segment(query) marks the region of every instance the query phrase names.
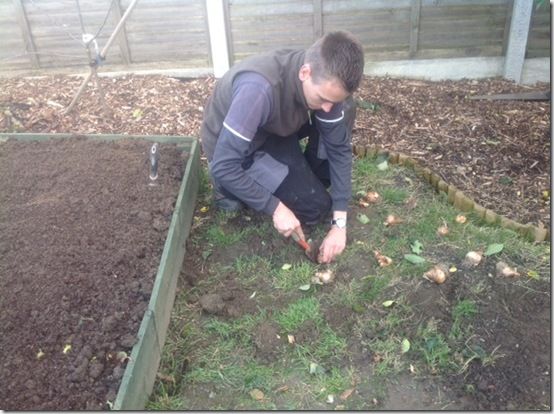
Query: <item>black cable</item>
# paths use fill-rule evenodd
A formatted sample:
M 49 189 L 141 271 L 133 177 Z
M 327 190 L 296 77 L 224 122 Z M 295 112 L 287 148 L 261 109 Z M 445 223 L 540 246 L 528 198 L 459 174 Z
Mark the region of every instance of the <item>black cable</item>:
M 93 40 L 97 38 L 100 33 L 103 29 L 107 21 L 109 15 L 113 7 L 114 3 L 115 0 L 112 0 L 109 7 L 103 22 L 102 24 L 92 39 Z

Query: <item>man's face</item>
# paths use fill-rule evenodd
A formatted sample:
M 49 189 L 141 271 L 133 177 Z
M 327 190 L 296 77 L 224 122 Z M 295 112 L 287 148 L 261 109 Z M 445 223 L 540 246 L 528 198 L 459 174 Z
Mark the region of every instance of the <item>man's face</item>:
M 302 82 L 303 93 L 309 108 L 313 110 L 321 110 L 328 112 L 332 109 L 333 105 L 344 101 L 349 95 L 344 89 L 339 81 L 335 79 L 321 81 L 320 83 L 315 83 L 311 74 L 311 70 L 310 65 L 306 64 L 301 67 L 299 74 L 299 77 Z

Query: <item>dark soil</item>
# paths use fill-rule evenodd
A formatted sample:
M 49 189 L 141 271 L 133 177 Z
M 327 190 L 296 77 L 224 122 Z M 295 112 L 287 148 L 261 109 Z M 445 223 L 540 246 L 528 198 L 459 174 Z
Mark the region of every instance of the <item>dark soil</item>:
M 544 409 L 551 405 L 551 374 L 550 285 L 545 281 L 533 284 L 532 288 L 515 283 L 513 279 L 497 277 L 495 273 L 495 261 L 487 258 L 477 269 L 462 269 L 458 274 L 436 289 L 429 289 L 427 283 L 421 283 L 413 290 L 407 299 L 418 311 L 420 320 L 434 318 L 439 326 L 450 325 L 451 306 L 458 301 L 473 296 L 471 289 L 477 286 L 482 290 L 479 303 L 479 317 L 471 322 L 476 332 L 467 345 L 471 349 L 488 349 L 491 353 L 497 345 L 498 350 L 492 354 L 499 358 L 489 365 L 484 366 L 483 361 L 473 360 L 462 374 L 445 379 L 448 389 L 455 390 L 454 396 L 463 409 L 482 410 L 501 410 Z M 474 384 L 475 388 L 471 392 L 461 387 L 461 384 Z
M 0 144 L 0 196 L 2 207 L 0 211 L 0 324 L 2 331 L 0 338 L 0 406 L 9 410 L 58 410 L 107 409 L 107 400 L 113 403 L 126 365 L 125 352 L 129 355 L 149 299 L 183 173 L 183 154 L 173 145 L 161 145 L 159 175 L 155 185 L 150 186 L 148 155 L 152 142 L 125 140 L 114 142 L 100 142 L 77 137 L 70 139 L 29 142 L 9 140 Z
M 357 97 L 366 103 L 358 110 L 353 139 L 355 144 L 377 146 L 409 155 L 441 176 L 447 183 L 452 184 L 483 206 L 523 224 L 530 222 L 536 225 L 541 221 L 546 227 L 550 227 L 550 195 L 542 193 L 550 190 L 551 143 L 550 136 L 550 102 L 513 100 L 473 100 L 473 96 L 550 90 L 550 84 L 538 84 L 533 87 L 518 85 L 502 79 L 447 81 L 436 82 L 386 78 L 365 78 Z

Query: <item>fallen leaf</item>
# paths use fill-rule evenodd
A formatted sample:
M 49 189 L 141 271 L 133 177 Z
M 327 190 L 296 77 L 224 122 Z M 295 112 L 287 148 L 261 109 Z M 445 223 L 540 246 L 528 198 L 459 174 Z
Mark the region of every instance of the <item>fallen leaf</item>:
M 311 285 L 310 284 L 307 284 L 299 286 L 299 290 L 306 291 L 308 291 L 310 289 Z
M 41 359 L 45 356 L 45 354 L 40 348 L 37 354 L 36 353 L 36 358 L 40 360 Z
M 142 110 L 140 108 L 136 108 L 132 113 L 133 118 L 140 120 L 142 118 L 143 114 Z
M 409 369 L 412 374 L 415 374 L 415 367 L 411 364 L 410 363 Z
M 62 352 L 65 354 L 69 353 L 71 351 L 72 347 L 70 344 L 66 344 L 64 347 Z
M 253 299 L 256 295 L 256 291 L 254 291 L 249 297 L 249 299 Z
M 490 256 L 499 253 L 503 250 L 504 245 L 500 243 L 495 243 L 489 245 L 484 253 L 485 256 Z
M 453 273 L 457 272 L 457 268 L 455 266 L 451 266 L 449 269 L 450 274 L 451 273 Z
M 310 365 L 309 370 L 310 374 L 322 374 L 326 371 L 320 365 L 314 362 L 311 362 Z
M 527 275 L 531 278 L 535 279 L 539 279 L 539 277 L 538 272 L 537 272 L 533 270 L 529 270 L 527 273 Z
M 330 394 L 327 397 L 327 398 L 326 402 L 330 404 L 334 403 L 334 395 Z
M 250 396 L 255 400 L 260 401 L 264 399 L 265 397 L 264 393 L 260 390 L 258 389 L 254 389 L 250 391 Z
M 344 391 L 339 397 L 343 401 L 349 398 L 353 392 L 354 390 L 354 388 L 352 388 Z
M 200 208 L 200 212 L 205 213 L 209 210 L 209 207 L 205 206 L 204 206 Z
M 370 204 L 367 202 L 363 200 L 359 200 L 358 203 L 359 206 L 362 207 L 366 208 L 369 207 Z
M 383 307 L 387 308 L 393 305 L 396 302 L 393 300 L 387 300 L 382 303 Z
M 285 384 L 286 385 L 283 385 L 276 389 L 275 392 L 284 392 L 288 391 L 289 387 L 289 386 Z
M 426 262 L 426 261 L 423 257 L 413 254 L 405 254 L 404 257 L 406 260 L 413 264 L 421 264 Z
M 357 213 L 357 219 L 360 223 L 364 224 L 368 224 L 370 220 L 369 219 L 365 214 L 363 214 L 359 213 L 358 215 Z
M 410 341 L 407 339 L 403 339 L 402 342 L 401 347 L 402 353 L 405 353 L 409 351 L 411 346 Z
M 289 335 L 291 334 L 287 335 L 288 340 L 289 344 L 293 344 L 295 343 L 295 339 L 294 335 Z
M 423 246 L 421 242 L 418 241 L 420 240 L 416 240 L 410 247 L 411 247 L 412 252 L 416 254 L 420 254 L 422 252 Z
M 284 270 L 289 270 L 293 267 L 291 266 L 293 265 L 286 263 L 282 265 L 281 269 Z
M 383 171 L 387 170 L 388 168 L 388 163 L 386 159 L 378 164 L 377 165 L 378 170 Z

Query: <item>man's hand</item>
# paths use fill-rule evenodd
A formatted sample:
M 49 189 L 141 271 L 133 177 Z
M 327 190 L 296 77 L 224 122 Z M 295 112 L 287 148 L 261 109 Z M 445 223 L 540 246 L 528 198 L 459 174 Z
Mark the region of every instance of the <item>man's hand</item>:
M 301 239 L 305 239 L 301 226 L 300 222 L 292 211 L 286 206 L 280 201 L 273 214 L 273 220 L 274 226 L 280 234 L 288 238 L 295 231 Z
M 329 263 L 335 259 L 338 255 L 342 253 L 345 248 L 346 244 L 346 228 L 339 228 L 335 226 L 332 226 L 322 243 L 319 250 L 318 259 L 318 263 Z

